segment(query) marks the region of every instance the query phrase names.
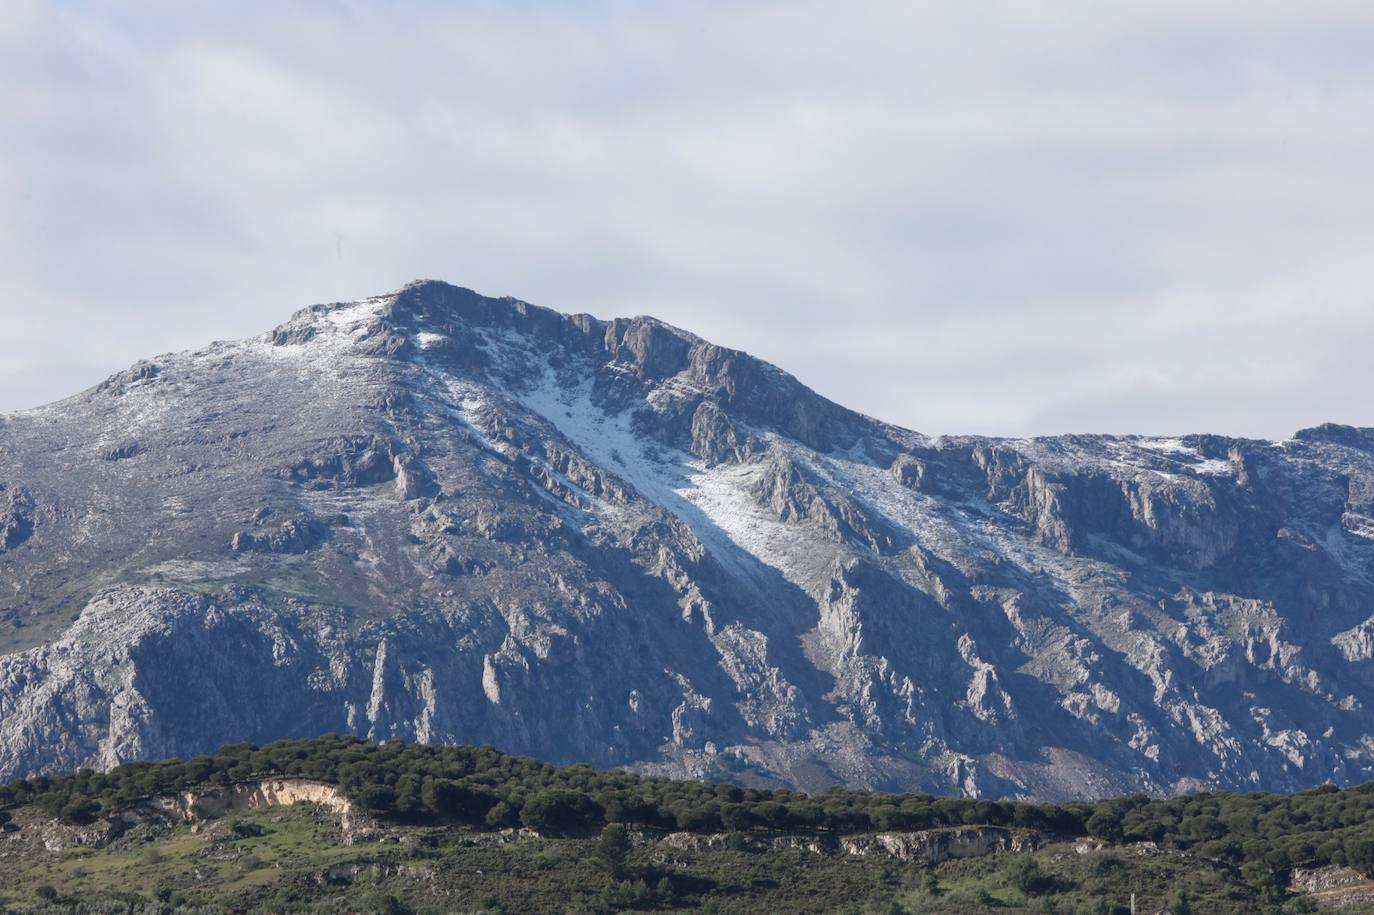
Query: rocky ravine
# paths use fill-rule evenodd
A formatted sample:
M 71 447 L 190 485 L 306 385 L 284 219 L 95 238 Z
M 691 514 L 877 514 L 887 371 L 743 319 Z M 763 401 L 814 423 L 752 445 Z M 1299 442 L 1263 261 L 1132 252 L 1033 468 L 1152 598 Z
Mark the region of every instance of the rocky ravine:
M 813 787 L 831 783 L 1042 798 L 1211 786 L 1278 789 L 1370 778 L 1374 758 L 1374 431 L 1324 425 L 1283 442 L 1086 436 L 1025 440 L 930 437 L 885 425 L 830 403 L 778 369 L 647 318 L 599 321 L 425 281 L 363 302 L 310 307 L 265 336 L 152 359 L 58 404 L 0 419 L 0 778 L 206 751 L 224 742 L 347 731 L 379 739 L 483 743 L 544 758 Z

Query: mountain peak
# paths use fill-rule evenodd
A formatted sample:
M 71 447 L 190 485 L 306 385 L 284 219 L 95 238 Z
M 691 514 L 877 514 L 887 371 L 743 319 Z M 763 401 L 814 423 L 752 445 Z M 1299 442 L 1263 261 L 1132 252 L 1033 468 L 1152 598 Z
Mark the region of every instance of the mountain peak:
M 1363 451 L 1374 453 L 1374 428 L 1358 427 L 1328 422 L 1316 426 L 1300 430 L 1293 435 L 1294 440 L 1308 442 L 1321 442 L 1343 446 Z
M 745 425 L 778 432 L 815 448 L 851 447 L 871 421 L 822 397 L 787 373 L 744 352 L 721 347 L 651 316 L 604 320 L 585 314 L 566 314 L 510 297 L 491 297 L 439 280 L 416 280 L 394 292 L 354 302 L 311 306 L 267 335 L 274 346 L 315 346 L 333 357 L 344 346 L 351 354 L 403 359 L 458 372 L 488 372 L 514 386 L 578 362 L 586 372 L 606 383 L 632 377 L 640 387 L 638 398 L 658 408 L 670 402 L 687 412 L 672 421 L 729 438 L 745 433 L 719 427 L 731 417 Z

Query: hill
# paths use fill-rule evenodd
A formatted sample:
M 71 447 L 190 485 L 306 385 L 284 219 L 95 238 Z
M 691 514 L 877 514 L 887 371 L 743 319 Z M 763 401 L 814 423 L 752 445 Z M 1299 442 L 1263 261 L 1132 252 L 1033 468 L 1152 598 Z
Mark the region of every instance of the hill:
M 153 911 L 188 908 L 203 911 L 605 912 L 622 910 L 856 912 L 1115 912 L 1136 893 L 1139 910 L 1266 912 L 1312 910 L 1321 900 L 1374 900 L 1374 785 L 1311 790 L 1294 796 L 1205 794 L 1162 800 L 1134 797 L 1056 806 L 836 790 L 817 795 L 662 779 L 580 766 L 558 767 L 484 748 L 378 744 L 333 735 L 313 740 L 227 746 L 208 758 L 127 764 L 105 772 L 29 779 L 0 787 L 0 907 L 14 911 Z

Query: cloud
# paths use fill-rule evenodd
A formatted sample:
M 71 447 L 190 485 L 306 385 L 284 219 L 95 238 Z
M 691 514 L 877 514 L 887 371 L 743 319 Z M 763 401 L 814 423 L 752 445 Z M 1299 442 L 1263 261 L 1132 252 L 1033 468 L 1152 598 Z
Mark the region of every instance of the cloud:
M 263 331 L 308 302 L 360 298 L 423 275 L 598 316 L 648 313 L 776 362 L 830 397 L 890 421 L 930 432 L 1212 431 L 1278 438 L 1325 419 L 1374 425 L 1374 361 L 1363 357 L 1374 331 L 1374 180 L 1367 167 L 1374 145 L 1374 11 L 1361 4 L 1090 4 L 741 3 L 737 4 L 551 3 L 213 5 L 13 2 L 0 27 L 0 322 L 0 373 L 61 374 L 63 365 L 117 369 L 145 355 Z M 0 384 L 0 409 L 28 406 L 36 391 Z M 72 391 L 90 382 L 85 368 L 70 370 Z

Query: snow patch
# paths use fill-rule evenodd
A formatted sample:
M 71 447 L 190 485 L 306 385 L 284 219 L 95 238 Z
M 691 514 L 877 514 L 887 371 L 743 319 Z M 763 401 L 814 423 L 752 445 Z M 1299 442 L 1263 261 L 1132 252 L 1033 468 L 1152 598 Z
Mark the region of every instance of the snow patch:
M 943 511 L 940 503 L 928 496 L 914 492 L 900 484 L 889 471 L 859 458 L 848 456 L 831 456 L 822 467 L 817 467 L 835 487 L 856 497 L 870 509 L 880 515 L 893 525 L 910 532 L 923 547 L 945 556 L 991 556 L 993 551 L 977 532 L 974 519 L 960 519 L 963 523 L 956 523 Z
M 801 574 L 794 561 L 804 552 L 797 549 L 802 531 L 768 516 L 749 491 L 759 468 L 750 466 L 722 465 L 712 468 L 684 452 L 648 442 L 633 429 L 633 417 L 627 413 L 608 413 L 592 402 L 589 381 L 567 388 L 547 368 L 537 385 L 516 396 L 523 406 L 543 417 L 592 462 L 616 474 L 642 494 L 686 523 L 717 560 L 748 575 L 753 571 L 738 561 L 737 550 L 795 580 Z
M 1153 451 L 1196 458 L 1201 458 L 1200 454 L 1196 449 L 1185 444 L 1181 439 L 1175 438 L 1165 439 L 1140 439 L 1136 441 L 1137 447 Z
M 1138 448 L 1181 459 L 1183 468 L 1200 475 L 1215 476 L 1230 475 L 1235 471 L 1228 459 L 1205 458 L 1198 448 L 1186 444 L 1179 438 L 1167 438 L 1165 439 L 1138 439 L 1134 442 Z
M 349 327 L 377 317 L 383 307 L 392 297 L 376 297 L 344 305 L 325 312 L 324 317 L 327 322 L 340 327 Z

